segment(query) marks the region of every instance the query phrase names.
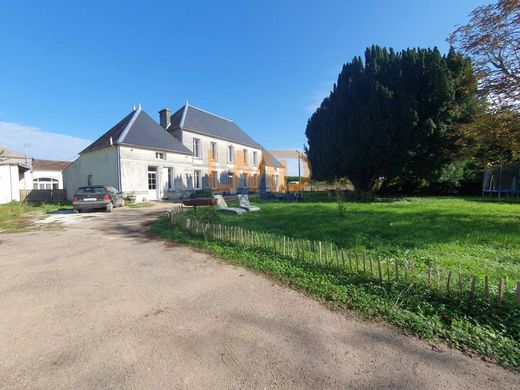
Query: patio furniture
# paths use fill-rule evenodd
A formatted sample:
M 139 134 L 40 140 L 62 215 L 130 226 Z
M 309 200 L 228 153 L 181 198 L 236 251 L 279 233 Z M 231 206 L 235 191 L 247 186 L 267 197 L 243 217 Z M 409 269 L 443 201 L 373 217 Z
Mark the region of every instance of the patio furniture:
M 260 207 L 253 205 L 250 204 L 249 199 L 247 194 L 243 194 L 245 195 L 238 195 L 239 202 L 240 204 L 240 208 L 247 210 L 249 212 L 261 211 Z
M 214 199 L 216 200 L 217 210 L 218 211 L 229 212 L 237 214 L 241 214 L 246 213 L 246 210 L 236 207 L 228 207 L 228 206 L 225 200 L 222 196 L 223 195 L 213 195 Z

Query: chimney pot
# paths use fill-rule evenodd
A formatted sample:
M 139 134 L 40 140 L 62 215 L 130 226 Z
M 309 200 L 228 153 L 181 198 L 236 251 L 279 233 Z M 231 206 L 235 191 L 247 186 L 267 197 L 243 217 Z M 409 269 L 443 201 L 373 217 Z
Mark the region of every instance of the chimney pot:
M 167 129 L 170 125 L 171 115 L 171 113 L 170 109 L 166 108 L 159 111 L 160 120 L 160 124 L 163 128 Z

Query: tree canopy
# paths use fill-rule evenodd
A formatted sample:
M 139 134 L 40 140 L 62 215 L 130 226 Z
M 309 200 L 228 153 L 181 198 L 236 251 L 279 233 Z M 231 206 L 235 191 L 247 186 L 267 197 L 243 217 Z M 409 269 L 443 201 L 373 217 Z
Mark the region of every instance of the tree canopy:
M 415 183 L 431 180 L 438 174 L 442 165 L 447 162 L 459 136 L 456 125 L 471 121 L 476 107 L 476 82 L 470 61 L 453 51 L 443 56 L 438 49 L 410 49 L 399 52 L 373 45 L 365 51 L 364 62 L 359 56 L 345 64 L 332 91 L 308 121 L 306 132 L 308 143 L 307 153 L 312 165 L 314 178 L 325 180 L 348 178 L 359 191 L 370 191 L 379 180 L 383 185 L 402 183 Z
M 518 106 L 520 98 L 520 0 L 499 0 L 497 3 L 479 7 L 472 12 L 468 24 L 458 27 L 449 37 L 450 44 L 456 47 L 458 51 L 471 58 L 478 76 L 480 90 L 485 97 L 493 102 L 493 105 L 499 108 L 506 106 Z

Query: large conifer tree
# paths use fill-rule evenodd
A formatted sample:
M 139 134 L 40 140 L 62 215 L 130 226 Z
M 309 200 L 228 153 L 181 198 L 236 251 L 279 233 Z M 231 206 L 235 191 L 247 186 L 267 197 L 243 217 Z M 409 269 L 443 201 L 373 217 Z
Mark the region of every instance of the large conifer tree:
M 436 49 L 410 49 L 397 53 L 392 50 L 374 46 L 366 50 L 364 63 L 359 56 L 345 64 L 329 97 L 325 99 L 309 120 L 306 131 L 309 146 L 307 151 L 315 179 L 349 178 L 358 191 L 370 191 L 378 179 L 387 184 L 407 184 L 415 186 L 422 181 L 432 180 L 440 168 L 449 158 L 456 133 L 456 125 L 471 118 L 475 101 L 476 86 L 470 63 L 452 50 L 445 57 Z

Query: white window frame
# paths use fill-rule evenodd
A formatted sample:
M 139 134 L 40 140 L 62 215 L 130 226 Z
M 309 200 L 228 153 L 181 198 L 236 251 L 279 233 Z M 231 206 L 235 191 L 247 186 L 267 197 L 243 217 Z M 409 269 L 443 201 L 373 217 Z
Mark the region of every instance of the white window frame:
M 194 158 L 202 159 L 201 146 L 201 139 L 197 138 L 193 138 L 193 154 Z
M 258 163 L 258 158 L 257 151 L 253 151 L 253 164 L 255 167 Z
M 217 142 L 211 142 L 210 145 L 210 156 L 211 160 L 217 162 L 218 160 L 218 146 Z
M 155 155 L 156 159 L 165 160 L 166 160 L 166 153 L 162 152 L 156 152 Z
M 194 170 L 193 181 L 193 188 L 196 190 L 201 190 L 202 188 L 202 177 L 201 170 Z M 198 184 L 197 182 L 198 180 Z
M 245 149 L 244 147 L 243 152 L 243 160 L 245 165 L 249 164 L 248 163 L 248 149 Z
M 234 161 L 234 146 L 232 145 L 228 145 L 227 150 L 227 162 L 229 163 L 233 163 Z

